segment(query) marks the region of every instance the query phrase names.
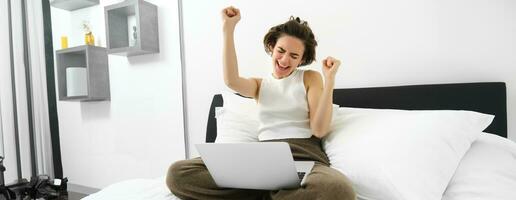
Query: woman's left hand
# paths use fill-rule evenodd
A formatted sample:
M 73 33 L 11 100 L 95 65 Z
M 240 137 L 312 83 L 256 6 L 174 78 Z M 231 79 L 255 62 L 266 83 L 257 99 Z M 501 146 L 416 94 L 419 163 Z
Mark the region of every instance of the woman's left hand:
M 334 80 L 336 74 L 340 65 L 340 60 L 336 59 L 332 57 L 328 56 L 327 58 L 322 61 L 323 66 L 322 69 L 325 79 L 330 79 Z

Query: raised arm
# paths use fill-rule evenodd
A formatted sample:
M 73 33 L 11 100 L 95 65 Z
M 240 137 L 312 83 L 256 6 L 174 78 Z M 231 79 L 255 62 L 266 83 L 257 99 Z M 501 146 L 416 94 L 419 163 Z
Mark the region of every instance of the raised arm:
M 223 28 L 223 71 L 225 84 L 230 88 L 236 92 L 244 96 L 251 97 L 257 100 L 259 88 L 259 82 L 262 80 L 251 78 L 249 79 L 240 77 L 238 70 L 238 65 L 234 43 L 234 33 L 235 27 L 241 17 L 239 10 L 233 7 L 229 7 L 222 10 Z
M 323 62 L 324 85 L 320 74 L 316 72 L 312 71 L 305 75 L 308 87 L 307 94 L 309 107 L 310 127 L 314 136 L 321 138 L 327 135 L 330 129 L 330 125 L 332 120 L 333 93 L 335 77 L 337 71 L 340 65 L 340 61 L 331 57 L 327 57 Z

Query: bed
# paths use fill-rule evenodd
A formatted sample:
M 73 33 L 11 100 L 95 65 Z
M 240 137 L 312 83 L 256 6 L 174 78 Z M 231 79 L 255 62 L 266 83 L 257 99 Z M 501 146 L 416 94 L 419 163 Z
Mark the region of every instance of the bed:
M 342 107 L 381 109 L 423 110 L 467 110 L 494 115 L 495 117 L 480 137 L 473 142 L 465 154 L 455 172 L 453 177 L 442 196 L 442 200 L 485 199 L 516 199 L 516 160 L 516 144 L 507 139 L 506 86 L 501 82 L 484 82 L 480 83 L 463 83 L 382 87 L 339 89 L 334 89 L 334 103 Z M 158 200 L 177 199 L 167 189 L 164 182 L 164 177 L 159 177 L 155 179 L 136 179 L 113 184 L 96 193 L 83 199 L 154 199 Z M 221 93 L 213 96 L 208 118 L 206 137 L 206 143 L 215 142 L 217 135 L 217 126 L 216 113 L 217 107 L 222 107 L 224 103 Z M 359 196 L 359 199 L 374 199 L 363 196 Z

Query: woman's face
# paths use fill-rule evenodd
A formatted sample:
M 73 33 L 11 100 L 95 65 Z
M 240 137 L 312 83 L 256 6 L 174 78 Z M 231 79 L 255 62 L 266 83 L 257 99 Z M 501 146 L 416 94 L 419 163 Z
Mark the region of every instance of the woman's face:
M 282 35 L 277 41 L 275 46 L 272 51 L 273 71 L 273 76 L 278 79 L 282 78 L 287 77 L 299 66 L 302 61 L 303 54 L 304 50 L 304 46 L 303 42 L 299 39 L 295 37 L 287 35 Z

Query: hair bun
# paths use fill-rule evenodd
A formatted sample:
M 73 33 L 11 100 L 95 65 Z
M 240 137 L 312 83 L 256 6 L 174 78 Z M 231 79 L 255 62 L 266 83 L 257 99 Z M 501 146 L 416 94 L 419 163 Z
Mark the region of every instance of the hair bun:
M 298 17 L 290 16 L 289 20 L 295 21 L 300 24 L 304 24 L 307 22 L 302 22 L 302 20 Z

